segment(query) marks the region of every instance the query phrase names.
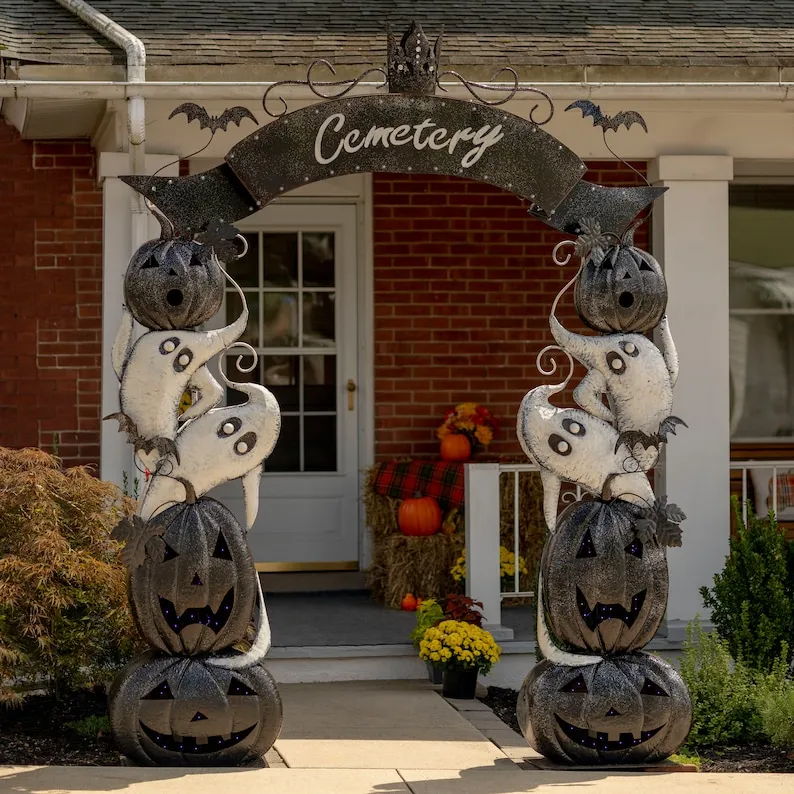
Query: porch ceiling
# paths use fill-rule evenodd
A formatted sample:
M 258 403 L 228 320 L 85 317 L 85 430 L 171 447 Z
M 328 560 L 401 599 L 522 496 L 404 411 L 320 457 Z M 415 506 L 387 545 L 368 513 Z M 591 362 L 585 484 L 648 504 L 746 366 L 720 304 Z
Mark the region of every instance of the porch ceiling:
M 408 5 L 390 0 L 289 0 L 225 0 L 183 0 L 177 3 L 95 0 L 93 5 L 144 40 L 151 66 L 258 64 L 285 67 L 323 56 L 350 67 L 384 60 L 384 26 L 388 20 L 400 32 L 412 16 L 424 25 L 429 36 L 444 30 L 444 61 L 457 65 L 496 64 L 563 65 L 706 66 L 739 67 L 794 66 L 794 0 L 703 0 L 615 0 L 600 3 L 589 0 L 539 0 L 439 3 L 435 0 L 416 0 Z M 103 65 L 124 64 L 123 53 L 52 0 L 0 0 L 0 41 L 7 47 L 2 56 L 26 62 L 72 65 L 89 64 Z

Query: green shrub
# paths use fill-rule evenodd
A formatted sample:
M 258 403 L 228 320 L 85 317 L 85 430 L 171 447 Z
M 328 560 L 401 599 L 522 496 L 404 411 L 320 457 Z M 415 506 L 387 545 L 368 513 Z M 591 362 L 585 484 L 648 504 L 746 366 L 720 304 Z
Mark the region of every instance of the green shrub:
M 761 713 L 761 705 L 770 693 L 779 692 L 786 684 L 786 663 L 787 645 L 783 644 L 781 655 L 771 666 L 771 671 L 767 673 L 753 669 L 740 661 L 736 662 L 732 659 L 727 643 L 714 633 L 706 634 L 696 620 L 688 626 L 681 667 L 681 674 L 689 689 L 693 708 L 692 726 L 686 745 L 689 751 L 718 745 L 729 746 L 758 742 L 766 738 Z
M 777 690 L 769 692 L 760 703 L 760 707 L 763 729 L 770 742 L 777 747 L 788 750 L 794 749 L 794 682 L 788 681 Z
M 84 739 L 94 739 L 104 735 L 110 735 L 111 729 L 108 715 L 90 715 L 79 720 L 65 723 L 64 727 Z
M 416 614 L 416 625 L 410 635 L 410 639 L 417 649 L 427 629 L 435 625 L 444 619 L 444 612 L 440 604 L 434 599 L 424 599 L 421 604 L 417 607 Z
M 132 652 L 134 632 L 127 604 L 125 571 L 118 562 L 118 545 L 110 539 L 110 530 L 132 505 L 113 484 L 96 479 L 83 467 L 63 469 L 56 458 L 36 449 L 13 450 L 0 448 L 0 704 L 18 704 L 27 690 L 42 685 L 59 699 L 66 690 L 107 681 Z
M 732 656 L 759 670 L 770 671 L 781 653 L 784 643 L 794 635 L 794 544 L 786 541 L 784 532 L 778 525 L 773 514 L 761 519 L 748 508 L 748 525 L 743 522 L 738 501 L 734 498 L 733 505 L 737 520 L 737 532 L 730 542 L 730 552 L 722 573 L 715 575 L 713 588 L 702 587 L 701 592 L 705 606 L 712 610 L 712 619 L 720 636 L 727 644 Z

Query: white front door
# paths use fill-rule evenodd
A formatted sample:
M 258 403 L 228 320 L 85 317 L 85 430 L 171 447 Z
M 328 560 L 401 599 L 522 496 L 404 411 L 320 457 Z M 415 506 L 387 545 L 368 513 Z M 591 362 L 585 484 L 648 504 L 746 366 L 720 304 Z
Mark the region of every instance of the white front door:
M 230 380 L 254 380 L 268 387 L 276 397 L 282 410 L 282 430 L 276 448 L 266 463 L 261 481 L 259 515 L 248 537 L 259 570 L 342 569 L 355 567 L 359 559 L 357 406 L 355 389 L 357 373 L 356 207 L 352 205 L 278 204 L 267 207 L 238 226 L 250 245 L 246 257 L 230 265 L 229 272 L 245 292 L 251 316 L 243 340 L 257 349 L 260 361 L 250 374 L 242 374 L 233 366 L 241 351 L 233 349 L 224 363 Z M 241 518 L 244 514 L 241 485 L 234 481 L 212 492 Z M 228 322 L 240 314 L 239 296 L 229 285 L 218 323 Z M 228 404 L 245 400 L 240 392 L 227 390 Z M 246 369 L 253 361 L 244 354 L 242 364 Z

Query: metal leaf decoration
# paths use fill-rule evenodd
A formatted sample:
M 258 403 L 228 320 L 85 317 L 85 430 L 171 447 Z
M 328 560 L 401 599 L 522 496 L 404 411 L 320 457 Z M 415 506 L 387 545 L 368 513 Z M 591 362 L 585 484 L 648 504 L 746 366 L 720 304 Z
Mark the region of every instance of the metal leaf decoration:
M 111 537 L 115 540 L 125 544 L 120 555 L 121 562 L 131 572 L 143 565 L 147 555 L 153 560 L 162 558 L 166 546 L 162 537 L 165 531 L 165 526 L 155 522 L 145 522 L 140 516 L 136 515 L 121 520 L 111 532 Z
M 215 218 L 210 221 L 203 232 L 196 236 L 196 241 L 212 247 L 217 257 L 222 261 L 230 261 L 238 258 L 238 249 L 234 242 L 240 234 L 238 229 L 232 224 L 224 221 L 223 219 Z
M 601 227 L 598 221 L 592 218 L 587 218 L 580 221 L 579 226 L 581 231 L 575 243 L 574 250 L 575 255 L 583 258 L 587 257 L 591 253 L 599 258 L 598 254 L 602 256 L 609 246 L 610 242 L 610 235 L 602 233 Z

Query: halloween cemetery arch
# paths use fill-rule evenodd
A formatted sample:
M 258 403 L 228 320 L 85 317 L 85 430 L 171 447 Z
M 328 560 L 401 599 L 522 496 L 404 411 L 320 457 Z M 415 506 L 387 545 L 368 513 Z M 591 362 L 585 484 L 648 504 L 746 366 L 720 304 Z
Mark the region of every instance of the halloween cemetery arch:
M 137 515 L 120 523 L 113 535 L 126 544 L 123 558 L 130 569 L 133 610 L 140 632 L 155 649 L 133 661 L 118 677 L 111 692 L 111 719 L 118 747 L 140 764 L 250 764 L 273 744 L 281 727 L 281 704 L 276 686 L 262 665 L 271 643 L 263 595 L 239 524 L 228 510 L 205 494 L 215 486 L 238 477 L 243 483 L 247 529 L 257 516 L 261 467 L 280 437 L 280 409 L 263 385 L 222 380 L 249 398 L 244 404 L 218 407 L 224 391 L 205 365 L 237 344 L 249 318 L 244 295 L 222 266 L 238 256 L 236 222 L 297 187 L 328 178 L 366 171 L 463 176 L 504 189 L 531 203 L 529 212 L 554 228 L 578 237 L 554 248 L 555 262 L 560 248 L 570 243 L 582 264 L 573 279 L 577 312 L 600 335 L 583 337 L 564 329 L 551 309 L 550 333 L 572 366 L 564 382 L 530 390 L 519 409 L 517 434 L 524 451 L 542 470 L 545 518 L 552 535 L 544 550 L 538 591 L 538 643 L 546 659 L 528 675 L 519 699 L 518 719 L 530 744 L 548 757 L 567 763 L 642 763 L 665 758 L 684 743 L 692 713 L 687 691 L 675 669 L 641 651 L 658 627 L 667 601 L 666 546 L 680 545 L 682 510 L 654 494 L 646 473 L 657 463 L 660 447 L 683 421 L 670 414 L 678 364 L 665 313 L 668 292 L 658 262 L 632 245 L 632 220 L 664 190 L 652 187 L 614 188 L 586 182 L 584 162 L 543 128 L 555 111 L 549 95 L 521 84 L 511 68 L 512 86 L 474 83 L 455 72 L 439 72 L 440 37 L 432 46 L 415 22 L 399 41 L 389 34 L 387 68 L 372 68 L 354 80 L 316 81 L 318 61 L 310 66 L 305 80 L 276 83 L 263 96 L 263 109 L 273 120 L 234 145 L 220 167 L 188 177 L 129 176 L 121 178 L 142 194 L 162 225 L 162 237 L 136 250 L 125 277 L 126 312 L 113 349 L 113 367 L 120 381 L 120 411 L 114 415 L 152 479 Z M 255 116 L 240 106 L 213 117 L 193 102 L 174 109 L 213 134 Z M 214 331 L 195 330 L 220 306 L 225 278 L 238 290 L 244 310 L 232 324 Z M 605 133 L 645 121 L 631 110 L 610 117 L 586 100 L 571 103 Z M 575 393 L 579 408 L 559 408 L 549 402 L 572 378 L 574 357 L 589 369 Z M 279 87 L 303 84 L 324 101 L 290 113 Z M 572 481 L 593 497 L 558 514 L 561 481 Z M 526 120 L 504 109 L 505 103 L 524 93 L 540 98 Z M 350 91 L 372 73 L 382 74 L 385 92 L 352 96 Z M 247 653 L 231 649 L 242 640 L 254 602 L 258 629 Z M 458 81 L 473 98 L 465 101 L 445 96 L 444 77 Z M 177 402 L 188 387 L 198 398 L 178 422 Z M 133 318 L 150 330 L 135 340 Z M 659 347 L 644 335 L 658 326 Z

